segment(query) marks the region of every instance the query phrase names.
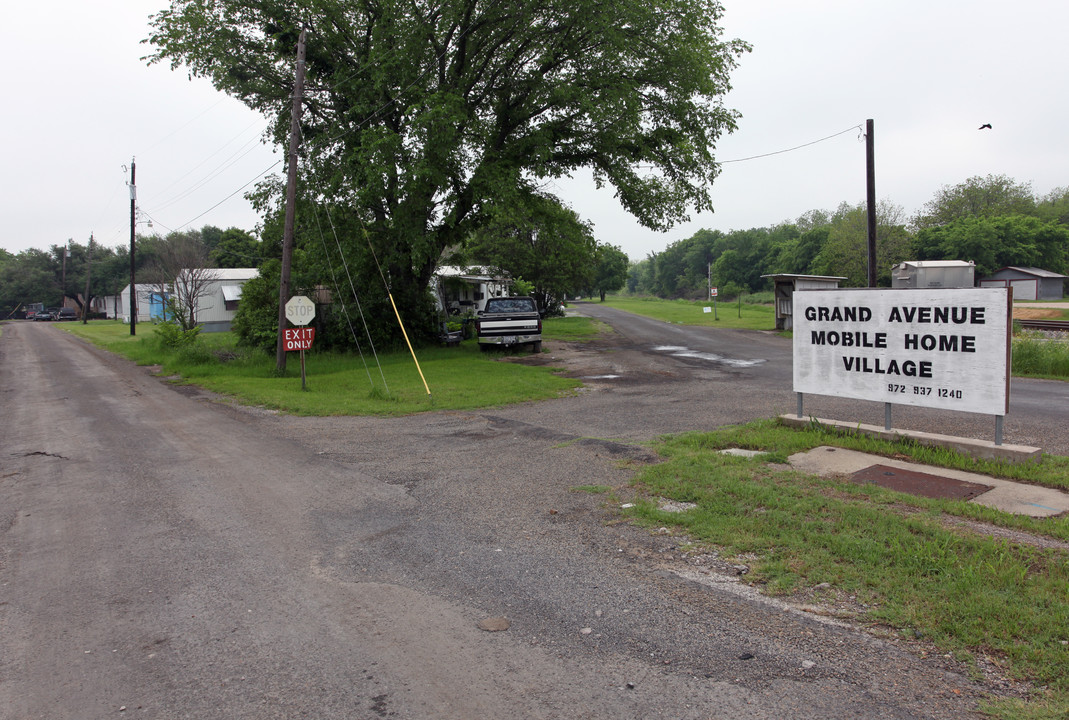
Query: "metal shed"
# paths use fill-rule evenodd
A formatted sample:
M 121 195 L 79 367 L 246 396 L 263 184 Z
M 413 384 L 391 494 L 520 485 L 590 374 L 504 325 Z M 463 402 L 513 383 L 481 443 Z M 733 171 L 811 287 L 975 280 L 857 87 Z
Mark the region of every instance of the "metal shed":
M 1029 267 L 1008 266 L 1000 269 L 990 275 L 980 279 L 980 287 L 1013 287 L 1013 300 L 1062 300 L 1064 293 L 1064 282 L 1068 276 L 1037 268 Z
M 972 261 L 944 260 L 942 261 L 907 261 L 892 267 L 892 288 L 974 288 L 975 265 Z
M 825 276 L 790 274 L 768 274 L 761 277 L 772 279 L 774 284 L 775 312 L 776 330 L 791 330 L 793 326 L 793 293 L 797 290 L 837 289 L 840 282 L 847 278 L 838 276 Z

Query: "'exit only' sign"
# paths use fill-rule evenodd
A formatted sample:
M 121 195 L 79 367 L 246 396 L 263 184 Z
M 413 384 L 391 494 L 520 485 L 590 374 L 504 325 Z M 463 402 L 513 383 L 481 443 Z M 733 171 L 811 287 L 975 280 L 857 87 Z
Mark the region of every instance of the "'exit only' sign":
M 315 328 L 286 328 L 284 331 L 284 350 L 287 352 L 311 349 L 314 340 Z

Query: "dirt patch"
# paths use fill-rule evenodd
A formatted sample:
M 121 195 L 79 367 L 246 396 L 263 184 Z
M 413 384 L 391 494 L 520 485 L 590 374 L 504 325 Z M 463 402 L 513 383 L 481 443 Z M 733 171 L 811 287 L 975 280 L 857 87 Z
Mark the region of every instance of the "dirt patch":
M 1063 311 L 1059 309 L 1038 307 L 1028 307 L 1014 306 L 1012 315 L 1014 319 L 1025 320 L 1060 319 Z

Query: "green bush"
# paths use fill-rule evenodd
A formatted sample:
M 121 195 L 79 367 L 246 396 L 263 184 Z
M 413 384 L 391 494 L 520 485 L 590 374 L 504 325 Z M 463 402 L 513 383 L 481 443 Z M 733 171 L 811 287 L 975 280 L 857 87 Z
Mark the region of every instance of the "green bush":
M 171 349 L 181 349 L 190 347 L 194 344 L 201 330 L 201 326 L 196 326 L 186 331 L 177 322 L 165 321 L 155 325 L 154 331 L 162 346 Z

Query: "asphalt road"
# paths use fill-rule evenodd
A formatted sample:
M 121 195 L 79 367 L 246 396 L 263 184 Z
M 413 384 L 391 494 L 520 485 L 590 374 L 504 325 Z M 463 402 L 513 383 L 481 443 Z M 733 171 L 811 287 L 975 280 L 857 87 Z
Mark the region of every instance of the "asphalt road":
M 715 558 L 683 558 L 676 539 L 622 525 L 601 496 L 571 491 L 582 484 L 612 485 L 625 497 L 632 466 L 653 459 L 642 441 L 663 433 L 765 416 L 793 398 L 781 384 L 786 345 L 774 336 L 742 333 L 687 333 L 671 326 L 654 347 L 692 347 L 722 360 L 648 348 L 629 329 L 593 354 L 557 348 L 575 373 L 615 366 L 620 378 L 594 378 L 577 397 L 471 413 L 432 412 L 407 418 L 298 418 L 229 406 L 195 389 L 174 387 L 47 324 L 8 323 L 0 340 L 0 672 L 0 717 L 7 718 L 403 718 L 968 718 L 990 685 L 972 680 L 948 659 L 741 594 L 735 578 L 717 575 Z M 477 623 L 507 617 L 509 629 L 487 633 Z

